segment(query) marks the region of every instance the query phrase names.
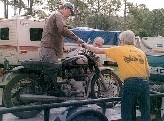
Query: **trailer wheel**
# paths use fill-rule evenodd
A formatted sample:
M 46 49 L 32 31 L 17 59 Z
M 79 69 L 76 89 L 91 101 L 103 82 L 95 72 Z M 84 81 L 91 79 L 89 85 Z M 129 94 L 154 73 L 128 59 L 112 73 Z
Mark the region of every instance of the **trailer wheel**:
M 103 121 L 105 120 L 100 117 L 95 114 L 97 113 L 91 112 L 83 112 L 85 113 L 81 113 L 80 115 L 76 115 L 78 116 L 71 118 L 73 119 L 67 120 L 70 121 Z
M 70 107 L 66 110 L 64 111 L 56 117 L 57 118 L 53 121 L 108 121 L 107 117 L 105 115 L 100 112 L 93 109 L 89 107 L 84 106 L 82 107 Z
M 23 105 L 23 106 L 28 105 L 32 105 L 39 104 L 39 102 L 33 102 L 22 100 L 20 98 L 20 94 L 30 93 L 33 94 L 37 94 L 40 90 L 39 86 L 37 86 L 35 82 L 37 82 L 33 76 L 26 74 L 15 73 L 11 73 L 9 81 L 4 90 L 3 97 L 3 101 L 5 106 L 8 107 L 20 106 Z M 40 110 L 31 110 L 29 111 L 16 112 L 12 113 L 12 114 L 19 118 L 24 119 L 31 118 L 35 116 L 42 111 Z

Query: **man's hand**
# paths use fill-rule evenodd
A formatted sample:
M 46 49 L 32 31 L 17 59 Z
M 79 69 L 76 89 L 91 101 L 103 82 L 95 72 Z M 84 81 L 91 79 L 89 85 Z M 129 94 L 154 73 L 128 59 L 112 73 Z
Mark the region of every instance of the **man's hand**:
M 77 44 L 80 45 L 85 42 L 81 39 L 79 38 L 78 37 Z
M 88 49 L 86 48 L 87 44 L 88 43 L 84 42 L 81 44 L 82 48 L 85 48 Z
M 69 51 L 69 50 L 63 47 L 63 51 L 64 53 L 68 53 Z

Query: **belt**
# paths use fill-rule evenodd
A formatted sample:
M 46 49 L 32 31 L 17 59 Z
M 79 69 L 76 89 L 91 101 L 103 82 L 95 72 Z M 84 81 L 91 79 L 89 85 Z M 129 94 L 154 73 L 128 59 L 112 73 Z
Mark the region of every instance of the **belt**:
M 143 77 L 130 77 L 126 79 L 125 78 L 124 82 L 130 80 L 139 80 L 148 81 Z
M 40 46 L 42 47 L 40 48 L 44 47 L 43 48 L 53 49 L 55 48 L 49 47 Z

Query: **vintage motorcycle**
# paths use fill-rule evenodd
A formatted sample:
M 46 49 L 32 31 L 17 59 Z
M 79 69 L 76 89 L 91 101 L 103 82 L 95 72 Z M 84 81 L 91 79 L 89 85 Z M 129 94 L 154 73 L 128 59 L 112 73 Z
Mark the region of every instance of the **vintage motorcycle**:
M 89 52 L 83 52 L 79 54 L 79 55 L 67 58 L 58 63 L 54 63 L 37 61 L 25 61 L 21 63 L 21 66 L 16 67 L 9 73 L 5 76 L 4 80 L 8 82 L 4 89 L 3 98 L 3 102 L 6 107 L 10 107 L 24 105 L 33 105 L 51 103 L 58 103 L 69 100 L 80 100 L 90 98 L 108 98 L 112 97 L 119 96 L 122 84 L 120 78 L 108 67 L 101 69 L 95 60 L 95 56 L 94 56 Z M 40 110 L 33 110 L 29 111 L 15 112 L 12 114 L 20 118 L 30 118 L 35 116 L 42 111 Z

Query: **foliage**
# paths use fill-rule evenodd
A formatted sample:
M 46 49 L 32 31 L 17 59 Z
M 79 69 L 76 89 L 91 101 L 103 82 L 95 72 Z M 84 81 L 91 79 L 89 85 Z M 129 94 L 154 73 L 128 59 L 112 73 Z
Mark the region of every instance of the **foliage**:
M 127 24 L 129 28 L 130 29 L 134 30 L 138 35 L 142 37 L 143 36 L 160 36 L 158 35 L 162 36 L 164 35 L 163 33 L 164 23 L 163 18 L 164 20 L 164 9 L 156 9 L 152 11 L 148 11 L 150 10 L 144 5 L 139 5 L 141 6 L 133 6 L 129 7 L 129 12 Z
M 164 9 L 155 9 L 151 11 L 143 4 L 138 5 L 130 2 L 127 2 L 127 0 L 0 0 L 0 1 L 4 2 L 5 7 L 6 5 L 5 11 L 5 15 L 6 19 L 8 15 L 8 7 L 6 6 L 11 6 L 14 10 L 16 16 L 16 14 L 31 15 L 35 17 L 44 18 L 48 16 L 48 14 L 55 10 L 57 10 L 61 4 L 65 1 L 69 1 L 73 3 L 74 5 L 75 16 L 71 18 L 68 22 L 68 23 L 71 28 L 79 26 L 85 26 L 97 29 L 100 29 L 112 31 L 120 31 L 125 29 L 129 29 L 133 30 L 136 34 L 142 37 L 145 36 L 164 36 Z M 124 11 L 124 15 L 117 14 Z M 122 7 L 120 6 L 124 7 L 126 8 L 120 8 Z
M 164 28 L 163 30 L 164 26 L 164 20 L 163 22 L 164 18 L 164 9 L 156 9 L 152 11 L 153 18 L 152 21 L 152 26 L 151 31 L 154 36 L 158 36 L 159 35 L 164 36 Z
M 95 15 L 88 17 L 87 23 L 88 27 L 94 28 L 97 29 L 105 30 L 114 31 L 120 31 L 121 29 L 120 30 L 121 26 L 120 28 L 121 24 L 119 18 L 120 17 L 114 16 L 110 16 L 110 17 L 105 15 L 99 14 L 101 15 Z

